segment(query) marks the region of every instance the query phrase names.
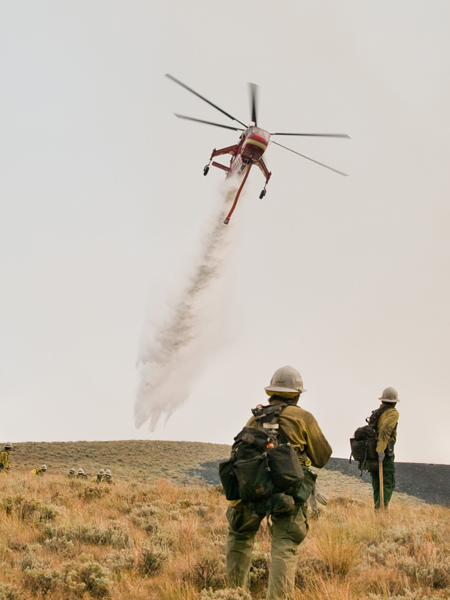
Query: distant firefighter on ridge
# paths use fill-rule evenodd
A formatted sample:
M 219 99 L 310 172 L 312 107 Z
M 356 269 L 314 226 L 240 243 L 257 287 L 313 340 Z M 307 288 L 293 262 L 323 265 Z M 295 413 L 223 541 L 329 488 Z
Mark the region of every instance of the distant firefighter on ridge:
M 34 469 L 31 472 L 31 474 L 39 476 L 43 476 L 46 472 L 47 470 L 47 466 L 44 464 L 42 464 L 41 467 Z
M 0 454 L 0 472 L 9 472 L 10 468 L 10 451 L 12 450 L 12 446 L 11 442 L 7 442 L 4 447 L 4 452 L 3 450 Z

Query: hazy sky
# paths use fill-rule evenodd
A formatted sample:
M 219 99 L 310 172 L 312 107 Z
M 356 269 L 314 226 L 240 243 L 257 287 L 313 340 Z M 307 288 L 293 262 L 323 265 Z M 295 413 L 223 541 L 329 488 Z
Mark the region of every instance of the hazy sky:
M 316 416 L 337 457 L 349 456 L 349 437 L 371 412 L 385 386 L 398 388 L 400 417 L 396 455 L 399 461 L 449 463 L 450 217 L 450 5 L 447 0 L 339 0 L 288 0 L 281 2 L 231 0 L 220 6 L 205 0 L 60 2 L 0 2 L 0 394 L 2 406 L 0 441 L 159 439 L 229 443 L 250 415 L 250 408 L 266 399 L 263 390 L 278 367 L 290 363 L 301 372 L 307 392 L 300 402 Z M 265 180 L 255 168 L 250 175 L 246 193 L 231 222 L 234 247 L 218 318 L 224 327 L 215 347 L 199 367 L 186 403 L 153 432 L 135 428 L 133 415 L 139 376 L 136 366 L 141 348 L 179 290 L 208 228 L 224 175 L 213 168 L 206 178 L 201 175 L 212 149 L 236 143 L 236 133 L 176 119 L 173 112 L 232 125 L 225 117 L 163 76 L 168 71 L 241 120 L 250 121 L 247 81 L 260 84 L 259 125 L 270 131 L 346 132 L 352 140 L 283 138 L 278 141 L 349 174 L 344 178 L 273 145 L 267 150 L 267 164 L 273 173 L 265 199 L 257 198 Z

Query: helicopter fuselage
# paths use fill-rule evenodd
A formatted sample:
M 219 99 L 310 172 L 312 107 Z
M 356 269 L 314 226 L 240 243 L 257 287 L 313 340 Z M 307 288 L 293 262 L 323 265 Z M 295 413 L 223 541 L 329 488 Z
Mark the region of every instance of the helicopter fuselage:
M 270 138 L 270 134 L 266 131 L 258 127 L 249 127 L 243 134 L 243 138 L 241 142 L 241 153 L 244 161 L 248 161 L 255 162 L 261 158 L 268 146 Z
M 243 176 L 250 165 L 257 164 L 261 169 L 267 178 L 269 174 L 262 159 L 264 153 L 268 146 L 270 139 L 270 135 L 267 131 L 255 126 L 251 126 L 241 134 L 239 142 L 235 145 L 224 148 L 218 150 L 214 149 L 211 155 L 211 160 L 218 156 L 227 154 L 231 155 L 230 166 L 225 166 L 213 160 L 212 165 L 221 169 L 227 173 L 227 177 L 231 177 L 235 175 Z
M 229 170 L 227 174 L 228 177 L 235 175 L 243 175 L 247 167 L 251 164 L 258 163 L 261 159 L 268 146 L 270 138 L 270 134 L 266 131 L 258 127 L 249 127 L 246 131 L 242 133 L 239 143 L 230 150 L 231 158 Z
M 210 164 L 226 172 L 228 178 L 235 176 L 242 178 L 242 182 L 238 190 L 232 207 L 224 222 L 228 224 L 230 217 L 233 212 L 252 165 L 257 165 L 263 174 L 266 180 L 265 185 L 260 195 L 261 199 L 266 193 L 266 187 L 271 175 L 267 168 L 263 159 L 263 155 L 270 141 L 270 133 L 256 126 L 251 126 L 241 133 L 239 142 L 235 145 L 220 149 L 214 149 L 211 155 L 209 164 L 204 167 L 204 176 L 208 173 Z M 226 166 L 213 160 L 217 156 L 231 154 L 230 167 Z

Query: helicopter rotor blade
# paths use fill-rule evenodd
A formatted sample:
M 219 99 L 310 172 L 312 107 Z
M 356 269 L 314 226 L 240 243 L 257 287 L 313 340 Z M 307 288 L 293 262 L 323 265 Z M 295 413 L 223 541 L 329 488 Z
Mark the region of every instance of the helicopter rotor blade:
M 339 171 L 331 167 L 317 161 L 291 149 L 279 143 L 272 140 L 271 140 L 273 144 L 275 144 L 306 159 L 326 168 L 337 173 L 343 176 L 347 176 L 347 174 Z
M 234 117 L 198 93 L 171 75 L 167 73 L 165 76 L 189 91 L 215 108 L 232 120 L 237 122 L 247 128 L 247 125 Z
M 271 136 L 277 135 L 288 136 L 299 136 L 320 137 L 328 137 L 345 138 L 352 139 L 346 134 L 339 134 L 317 133 L 270 133 Z
M 175 113 L 174 114 L 175 116 L 182 119 L 189 120 L 197 122 L 211 125 L 235 131 L 245 131 L 244 129 L 231 126 L 224 125 L 195 118 L 182 115 Z
M 258 92 L 259 86 L 253 83 L 248 83 L 249 87 L 251 100 L 251 119 L 254 123 L 256 127 L 257 124 L 257 108 Z

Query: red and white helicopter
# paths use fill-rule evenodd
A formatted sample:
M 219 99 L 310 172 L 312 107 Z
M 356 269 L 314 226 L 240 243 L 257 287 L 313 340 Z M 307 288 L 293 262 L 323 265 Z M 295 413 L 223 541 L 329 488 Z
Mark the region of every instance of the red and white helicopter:
M 281 132 L 270 133 L 257 126 L 257 98 L 258 86 L 250 83 L 251 107 L 251 115 L 252 123 L 247 125 L 222 109 L 171 75 L 166 73 L 167 77 L 209 104 L 232 120 L 242 125 L 244 128 L 229 126 L 182 115 L 174 113 L 176 117 L 223 128 L 242 132 L 237 144 L 212 151 L 209 163 L 204 167 L 203 174 L 208 175 L 210 164 L 226 172 L 227 178 L 236 175 L 243 178 L 235 197 L 232 207 L 223 223 L 228 224 L 252 166 L 257 165 L 263 173 L 266 181 L 259 197 L 263 198 L 266 193 L 266 187 L 272 175 L 268 170 L 263 158 L 264 153 L 270 142 L 341 175 L 346 176 L 346 174 L 295 151 L 271 139 L 272 136 L 296 136 L 349 138 L 347 134 L 279 133 Z M 216 156 L 231 154 L 230 166 L 226 166 L 213 160 Z

